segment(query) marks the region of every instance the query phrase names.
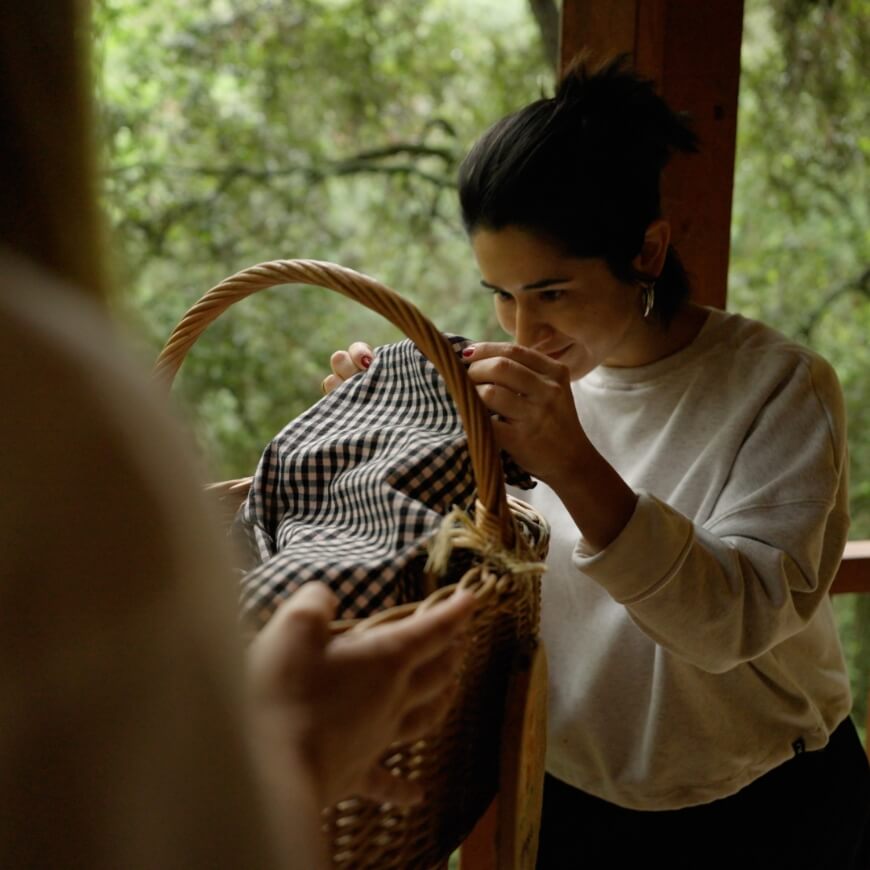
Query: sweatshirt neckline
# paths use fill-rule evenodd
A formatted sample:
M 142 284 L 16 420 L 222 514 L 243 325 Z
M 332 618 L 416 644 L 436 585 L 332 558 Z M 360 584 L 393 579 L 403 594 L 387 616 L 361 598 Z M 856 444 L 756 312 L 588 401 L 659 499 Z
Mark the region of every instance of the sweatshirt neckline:
M 695 338 L 681 350 L 646 365 L 631 367 L 614 367 L 603 365 L 599 366 L 583 378 L 581 383 L 603 387 L 637 386 L 652 381 L 681 368 L 693 361 L 715 343 L 717 334 L 721 326 L 730 314 L 720 309 L 707 307 L 708 316 Z

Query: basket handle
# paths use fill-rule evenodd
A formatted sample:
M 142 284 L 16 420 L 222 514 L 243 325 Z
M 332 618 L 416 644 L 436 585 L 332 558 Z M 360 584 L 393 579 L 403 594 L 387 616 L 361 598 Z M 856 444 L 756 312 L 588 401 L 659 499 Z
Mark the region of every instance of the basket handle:
M 173 330 L 158 357 L 154 367 L 154 376 L 168 390 L 191 347 L 210 324 L 234 303 L 261 290 L 288 283 L 307 284 L 331 289 L 360 303 L 380 314 L 404 332 L 433 364 L 445 381 L 448 391 L 456 405 L 467 436 L 472 466 L 478 492 L 477 525 L 489 540 L 510 547 L 514 542 L 514 526 L 507 503 L 500 454 L 495 444 L 489 414 L 449 342 L 417 308 L 388 287 L 365 275 L 333 263 L 311 260 L 275 260 L 261 263 L 240 271 L 216 285 L 191 307 Z

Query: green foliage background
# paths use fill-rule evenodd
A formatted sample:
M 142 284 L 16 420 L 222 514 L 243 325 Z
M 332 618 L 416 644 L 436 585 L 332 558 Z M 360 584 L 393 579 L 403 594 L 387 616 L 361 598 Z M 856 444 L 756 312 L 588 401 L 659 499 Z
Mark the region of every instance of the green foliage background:
M 187 306 L 226 275 L 263 260 L 297 257 L 330 260 L 374 276 L 416 302 L 446 330 L 478 335 L 493 330 L 489 301 L 481 291 L 457 216 L 453 181 L 458 160 L 484 125 L 532 97 L 549 80 L 534 24 L 521 4 L 469 3 L 458 0 L 299 0 L 281 3 L 270 0 L 105 0 L 98 8 L 100 88 L 107 154 L 106 198 L 121 256 L 124 296 L 118 299 L 152 356 Z M 208 331 L 185 364 L 179 386 L 218 478 L 250 474 L 264 444 L 290 419 L 314 401 L 331 351 L 360 335 L 375 343 L 398 338 L 393 329 L 357 305 L 318 288 L 274 289 L 233 308 Z
M 267 259 L 302 257 L 334 261 L 372 275 L 413 300 L 443 329 L 476 337 L 497 334 L 489 299 L 482 291 L 459 222 L 453 189 L 456 164 L 475 136 L 494 120 L 554 86 L 537 23 L 524 0 L 98 0 L 95 10 L 97 75 L 106 171 L 104 197 L 118 254 L 116 304 L 146 360 L 153 359 L 175 322 L 206 289 L 236 270 Z M 835 364 L 845 389 L 850 419 L 853 537 L 870 537 L 870 342 L 870 251 L 866 167 L 870 144 L 864 95 L 870 55 L 870 4 L 865 0 L 747 0 L 728 307 L 758 317 L 818 349 Z M 216 479 L 251 474 L 263 445 L 289 420 L 316 400 L 330 352 L 361 336 L 375 344 L 397 338 L 395 330 L 355 304 L 315 287 L 284 287 L 261 293 L 232 308 L 209 329 L 186 361 L 177 388 Z M 842 636 L 851 663 L 858 721 L 864 722 L 870 655 L 870 596 L 837 600 Z
M 870 539 L 870 332 L 870 204 L 867 173 L 870 139 L 866 85 L 870 77 L 870 4 L 865 0 L 769 0 L 747 0 L 745 14 L 728 306 L 765 321 L 821 352 L 835 366 L 844 389 L 849 427 L 852 539 Z M 870 681 L 870 595 L 835 597 L 834 603 L 851 672 L 857 725 L 864 730 Z

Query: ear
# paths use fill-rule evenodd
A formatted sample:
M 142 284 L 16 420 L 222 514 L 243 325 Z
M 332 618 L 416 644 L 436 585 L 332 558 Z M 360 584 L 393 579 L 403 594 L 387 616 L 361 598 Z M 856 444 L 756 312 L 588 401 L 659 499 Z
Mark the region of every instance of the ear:
M 633 259 L 632 264 L 635 270 L 642 274 L 657 278 L 660 274 L 663 268 L 671 236 L 671 230 L 669 222 L 664 219 L 657 219 L 648 226 L 645 232 L 644 241 L 640 253 Z

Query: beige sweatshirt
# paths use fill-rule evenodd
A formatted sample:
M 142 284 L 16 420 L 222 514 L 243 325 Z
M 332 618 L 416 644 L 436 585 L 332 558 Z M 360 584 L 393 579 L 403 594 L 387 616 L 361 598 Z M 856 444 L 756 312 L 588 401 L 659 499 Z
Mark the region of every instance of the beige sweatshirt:
M 679 808 L 729 795 L 793 755 L 797 740 L 808 750 L 820 748 L 851 707 L 848 680 L 828 594 L 847 536 L 847 461 L 843 399 L 834 371 L 823 359 L 760 323 L 712 309 L 700 334 L 688 348 L 648 366 L 624 369 L 601 367 L 573 385 L 578 412 L 590 439 L 640 496 L 634 515 L 618 538 L 604 551 L 591 556 L 566 509 L 546 485 L 521 495 L 551 520 L 553 537 L 544 588 L 542 626 L 551 672 L 548 771 L 565 782 L 619 805 L 642 809 Z

